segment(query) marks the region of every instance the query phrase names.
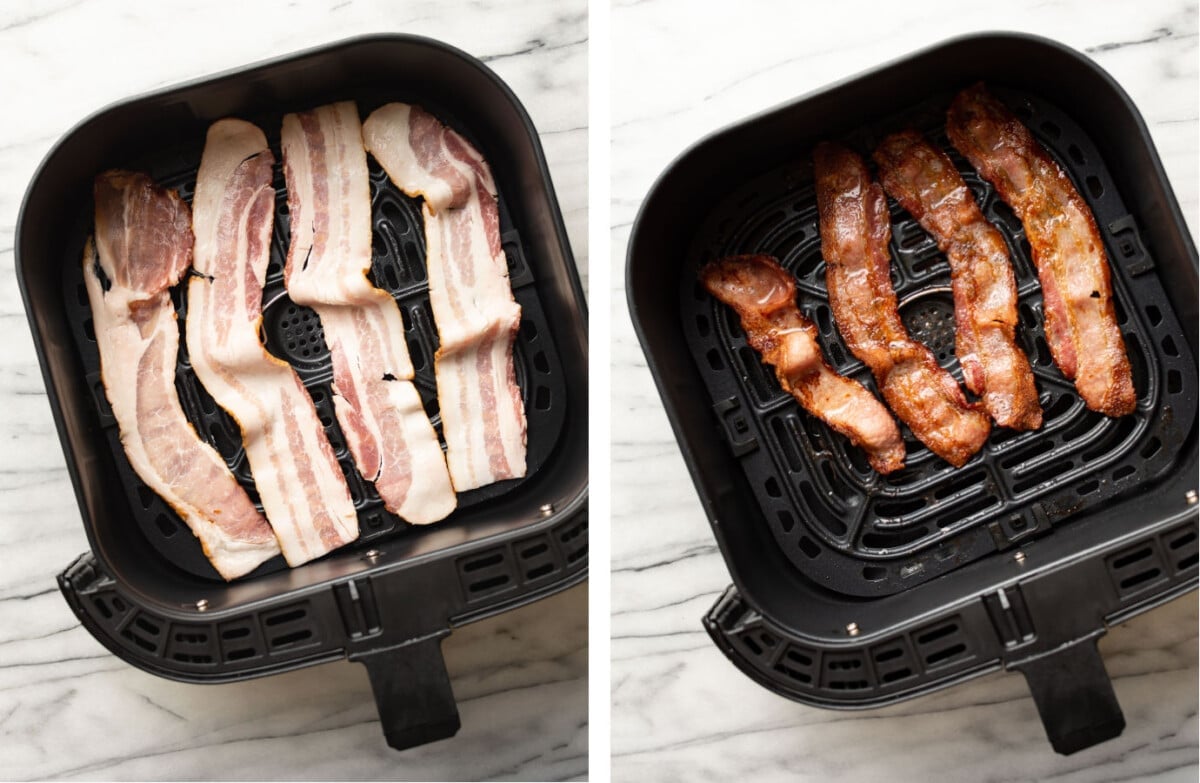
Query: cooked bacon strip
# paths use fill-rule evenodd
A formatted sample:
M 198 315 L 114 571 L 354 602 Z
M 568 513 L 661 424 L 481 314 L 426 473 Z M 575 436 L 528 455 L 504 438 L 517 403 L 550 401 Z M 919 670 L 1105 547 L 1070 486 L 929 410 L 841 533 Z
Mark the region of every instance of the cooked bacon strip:
M 407 348 L 401 312 L 391 295 L 371 284 L 367 276 L 371 263 L 371 211 L 368 172 L 357 108 L 353 102 L 343 102 L 284 117 L 281 141 L 292 231 L 284 279 L 294 302 L 313 307 L 321 319 L 325 340 L 332 354 L 335 412 L 360 473 L 374 483 L 387 508 L 413 524 L 426 524 L 440 520 L 453 511 L 457 502 L 441 447 L 413 382 L 414 372 Z
M 1042 414 L 1032 370 L 1023 351 L 1017 346 L 1015 336 L 1018 319 L 1015 277 L 1003 237 L 986 219 L 949 157 L 914 130 L 889 135 L 873 153 L 884 189 L 932 235 L 950 263 L 956 320 L 956 350 L 968 389 L 981 397 L 987 413 L 1001 426 L 1024 431 L 1041 427 Z
M 393 103 L 374 111 L 362 126 L 365 144 L 397 186 L 410 196 L 423 196 L 430 300 L 441 343 L 434 361 L 449 470 L 455 489 L 462 491 L 526 474 L 526 418 L 513 364 L 513 347 L 522 311 L 513 297 L 499 235 L 498 209 L 493 178 L 481 155 L 464 139 L 419 107 Z
M 195 373 L 216 401 L 240 424 L 246 453 L 262 503 L 289 566 L 300 565 L 358 537 L 357 516 L 344 478 L 307 391 L 291 366 L 268 353 L 260 342 L 262 288 L 269 258 L 275 194 L 271 184 L 273 159 L 261 130 L 251 124 L 227 118 L 210 126 L 200 165 L 194 199 L 195 269 L 199 274 L 189 281 L 186 335 L 189 354 Z
M 163 190 L 142 174 L 109 170 L 95 180 L 95 241 L 88 239 L 83 258 L 83 273 L 101 360 L 101 377 L 131 465 L 140 478 L 176 511 L 200 541 L 205 555 L 226 581 L 243 575 L 280 552 L 273 532 L 216 450 L 201 440 L 182 410 L 174 383 L 179 331 L 169 292 L 191 265 L 192 239 L 189 208 L 174 191 Z
M 1022 220 L 1038 272 L 1044 300 L 1046 338 L 1053 357 L 1063 375 L 1073 381 L 1088 408 L 1113 417 L 1131 414 L 1137 405 L 1131 369 L 1114 308 L 1110 272 L 1104 246 L 1091 211 L 1066 174 L 1019 120 L 979 83 L 959 94 L 953 101 L 947 114 L 947 133 L 953 145 L 963 154 Z
M 814 150 L 815 177 L 828 293 L 837 325 L 850 350 L 870 368 L 885 399 L 894 412 L 929 449 L 958 468 L 983 446 L 991 427 L 988 419 L 976 406 L 968 403 L 954 378 L 939 366 L 929 349 L 910 337 L 900 317 L 890 277 L 890 224 L 886 198 L 879 184 L 871 180 L 863 160 L 849 149 L 824 142 Z
M 876 471 L 886 474 L 904 467 L 905 449 L 898 427 L 885 407 L 858 382 L 840 375 L 828 364 L 819 347 L 815 326 L 799 312 L 795 302 L 796 290 L 793 277 L 768 255 L 744 255 L 725 258 L 709 263 L 700 271 L 700 279 L 710 293 L 737 312 L 749 343 L 761 356 L 764 362 L 773 366 L 780 384 L 809 412 L 865 450 L 871 465 Z

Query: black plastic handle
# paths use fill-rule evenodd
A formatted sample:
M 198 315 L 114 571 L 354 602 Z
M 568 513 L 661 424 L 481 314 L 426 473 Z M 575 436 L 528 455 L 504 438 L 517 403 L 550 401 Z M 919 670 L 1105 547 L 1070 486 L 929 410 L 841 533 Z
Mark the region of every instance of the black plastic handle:
M 366 667 L 386 740 L 390 747 L 401 750 L 454 736 L 461 726 L 456 703 L 440 647 L 442 634 L 411 641 L 399 646 L 352 656 Z
M 1125 727 L 1125 720 L 1097 646 L 1095 637 L 1079 641 L 1046 654 L 1029 659 L 1013 666 L 1024 674 L 1031 691 L 1048 737 L 1054 749 L 1060 754 L 1067 755 L 1119 736 Z

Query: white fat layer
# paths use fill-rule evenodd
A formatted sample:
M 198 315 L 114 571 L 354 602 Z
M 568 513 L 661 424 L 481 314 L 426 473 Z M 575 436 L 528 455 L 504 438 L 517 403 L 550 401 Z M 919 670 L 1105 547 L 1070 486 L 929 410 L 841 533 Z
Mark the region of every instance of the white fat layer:
M 135 293 L 113 285 L 106 293 L 93 269 L 97 258 L 94 244 L 89 240 L 83 260 L 85 284 L 92 310 L 94 329 L 101 358 L 101 372 L 106 394 L 120 430 L 122 444 L 132 467 L 139 477 L 175 510 L 201 542 L 206 555 L 220 575 L 227 580 L 244 575 L 280 551 L 276 541 L 250 542 L 232 538 L 201 505 L 211 507 L 212 487 L 174 486 L 168 477 L 161 476 L 150 461 L 137 414 L 137 395 L 140 384 L 158 384 L 164 392 L 168 406 L 158 413 L 188 424 L 174 388 L 174 371 L 179 335 L 174 311 L 169 300 L 149 316 L 143 331 L 130 319 L 128 305 Z M 138 377 L 139 362 L 159 335 L 166 378 Z M 209 461 L 230 485 L 237 483 L 219 453 L 196 436 L 194 453 L 197 458 Z M 101 266 L 111 270 L 112 263 L 105 265 L 101 254 Z M 233 512 L 227 511 L 225 518 L 232 518 Z
M 367 163 L 357 109 L 353 102 L 343 102 L 313 109 L 326 151 L 325 167 L 314 171 L 307 138 L 298 115 L 290 114 L 284 117 L 281 143 L 288 178 L 292 246 L 289 250 L 288 291 L 293 301 L 313 307 L 321 319 L 326 345 L 347 364 L 357 406 L 352 406 L 345 395 L 352 390 L 334 377 L 334 408 L 351 452 L 365 478 L 374 482 L 387 508 L 413 524 L 428 524 L 444 518 L 458 505 L 442 449 L 412 381 L 414 374 L 399 307 L 390 294 L 373 286 L 366 276 L 371 264 L 371 210 Z M 322 253 L 313 247 L 317 184 L 325 185 L 328 201 L 327 239 Z M 391 462 L 389 450 L 402 442 L 407 448 L 411 481 L 402 487 L 391 482 L 402 467 Z M 382 465 L 366 465 L 362 442 L 351 422 L 359 418 L 377 446 Z
M 222 217 L 224 195 L 238 166 L 249 158 L 267 151 L 266 139 L 257 127 L 238 120 L 220 120 L 210 128 L 198 176 L 194 201 L 195 268 L 209 278 L 195 277 L 189 283 L 187 344 L 195 372 L 212 396 L 240 425 L 247 456 L 263 506 L 289 565 L 298 566 L 358 537 L 357 517 L 350 494 L 311 400 L 291 367 L 266 352 L 259 339 L 260 318 L 252 318 L 246 307 L 247 293 L 259 298 L 269 256 L 270 219 L 257 226 L 249 226 L 249 208 L 238 217 L 236 268 L 231 272 L 234 285 L 219 295 L 212 279 L 219 254 L 230 250 L 219 246 L 218 230 Z M 322 540 L 316 522 L 321 515 L 328 515 L 336 533 L 332 540 Z M 257 231 L 261 253 L 250 258 L 250 231 Z M 224 341 L 216 331 L 217 319 L 228 317 L 230 322 Z M 217 297 L 234 306 L 230 315 L 217 315 Z M 246 292 L 248 265 L 260 290 Z M 294 428 L 287 425 L 288 412 L 295 420 Z M 272 187 L 266 181 L 259 190 Z

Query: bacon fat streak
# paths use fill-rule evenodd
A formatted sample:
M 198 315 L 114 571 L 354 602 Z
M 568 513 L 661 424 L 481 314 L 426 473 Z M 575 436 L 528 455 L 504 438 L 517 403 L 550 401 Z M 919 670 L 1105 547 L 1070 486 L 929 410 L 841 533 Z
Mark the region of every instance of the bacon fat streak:
M 466 140 L 419 107 L 393 103 L 374 111 L 362 126 L 365 145 L 398 187 L 410 196 L 423 196 L 430 300 L 439 336 L 435 370 L 448 466 L 455 490 L 462 491 L 526 475 L 526 419 L 521 393 L 515 379 L 513 348 L 522 313 L 513 296 L 500 239 L 496 189 L 486 161 Z
M 367 277 L 371 264 L 371 207 L 367 163 L 357 109 L 353 102 L 342 102 L 283 117 L 282 144 L 291 229 L 285 273 L 286 286 L 293 302 L 311 307 L 318 313 L 333 362 L 334 405 L 337 418 L 360 473 L 374 484 L 388 509 L 413 524 L 438 522 L 454 510 L 457 502 L 440 444 L 413 383 L 414 371 L 408 352 L 400 309 L 390 294 L 374 286 Z
M 199 540 L 214 569 L 227 580 L 242 576 L 280 551 L 267 520 L 259 513 L 218 452 L 201 440 L 181 409 L 174 381 L 180 331 L 169 292 L 191 265 L 193 241 L 189 208 L 175 192 L 158 187 L 144 174 L 108 170 L 95 179 L 95 237 L 87 242 L 83 260 L 83 277 L 91 306 L 105 392 L 119 427 L 122 445 L 136 474 L 178 513 Z
M 959 468 L 983 446 L 991 427 L 988 419 L 976 406 L 968 403 L 954 378 L 939 366 L 928 348 L 911 338 L 901 321 L 890 277 L 890 224 L 886 198 L 879 184 L 872 181 L 860 156 L 838 144 L 822 143 L 813 151 L 822 249 L 826 265 L 826 285 L 837 325 L 850 350 L 870 368 L 887 403 L 896 414 L 931 451 Z
M 1107 256 L 1092 212 L 1071 181 L 1017 117 L 987 91 L 982 82 L 957 95 L 947 114 L 947 133 L 952 144 L 963 154 L 1022 220 L 1038 272 L 1043 295 L 1046 339 L 1052 355 L 1062 374 L 1073 382 L 1088 408 L 1110 416 L 1128 415 L 1136 408 L 1136 394 L 1122 334 L 1117 323 Z
M 760 355 L 765 363 L 772 365 L 782 388 L 793 396 L 804 408 L 867 452 L 869 462 L 876 471 L 886 474 L 904 467 L 905 448 L 898 428 L 889 412 L 868 390 L 856 381 L 840 375 L 830 367 L 819 347 L 816 328 L 797 308 L 795 300 L 796 288 L 792 277 L 774 258 L 764 255 L 745 255 L 725 258 L 710 263 L 701 270 L 700 279 L 710 293 L 737 312 L 749 343 Z
M 194 371 L 211 395 L 240 425 L 246 453 L 266 515 L 289 565 L 297 566 L 358 538 L 357 516 L 345 480 L 305 387 L 289 365 L 268 353 L 260 341 L 262 287 L 269 258 L 275 194 L 272 184 L 273 158 L 261 129 L 240 120 L 224 119 L 209 127 L 194 195 L 195 271 L 188 288 L 187 344 Z
M 889 135 L 873 153 L 884 189 L 932 235 L 950 264 L 956 319 L 956 350 L 968 389 L 982 398 L 985 409 L 997 424 L 1022 431 L 1041 427 L 1042 413 L 1030 363 L 1015 341 L 1018 321 L 1016 283 L 1006 244 L 1000 232 L 986 220 L 968 187 L 947 155 L 914 130 Z

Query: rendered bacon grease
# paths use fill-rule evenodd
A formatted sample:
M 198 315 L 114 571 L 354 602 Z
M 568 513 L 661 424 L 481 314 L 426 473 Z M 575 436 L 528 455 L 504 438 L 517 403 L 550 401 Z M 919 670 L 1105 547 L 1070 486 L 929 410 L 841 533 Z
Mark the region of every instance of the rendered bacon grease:
M 305 563 L 357 538 L 359 525 L 347 485 L 307 391 L 291 366 L 268 353 L 260 341 L 261 302 L 274 215 L 273 158 L 263 134 L 255 125 L 228 118 L 209 127 L 194 194 L 195 271 L 188 287 L 187 344 L 194 372 L 213 397 L 240 425 L 246 453 L 263 506 L 289 566 Z
M 291 229 L 285 273 L 286 288 L 293 302 L 312 307 L 319 315 L 332 360 L 335 414 L 360 473 L 374 484 L 387 509 L 411 523 L 424 524 L 441 520 L 458 504 L 441 447 L 413 382 L 414 370 L 408 352 L 401 312 L 391 294 L 374 286 L 367 277 L 372 258 L 371 202 L 366 158 L 357 108 L 353 102 L 342 102 L 283 117 L 282 144 Z
M 1073 381 L 1088 408 L 1113 417 L 1131 414 L 1137 405 L 1130 364 L 1116 318 L 1110 272 L 1104 246 L 1091 211 L 1070 180 L 1017 117 L 987 91 L 981 83 L 958 94 L 947 113 L 947 133 L 952 144 L 963 154 L 1022 220 L 1038 271 L 1044 301 L 1046 338 L 1052 355 L 1062 374 Z
M 886 198 L 879 184 L 871 180 L 862 158 L 845 147 L 823 142 L 813 151 L 822 250 L 826 265 L 826 286 L 837 326 L 851 351 L 870 368 L 887 403 L 896 414 L 931 451 L 959 468 L 984 444 L 990 430 L 989 419 L 976 406 L 968 403 L 954 378 L 939 366 L 928 348 L 910 337 L 900 318 L 890 276 L 889 238 L 891 232 Z
M 986 219 L 950 158 L 916 131 L 906 131 L 888 136 L 873 153 L 884 189 L 932 235 L 950 263 L 956 320 L 956 350 L 968 390 L 981 397 L 985 409 L 998 425 L 1020 430 L 1031 430 L 1041 427 L 1042 413 L 1030 363 L 1016 343 L 1017 297 L 1015 278 L 1003 236 Z
M 889 412 L 868 390 L 856 381 L 840 375 L 831 368 L 820 350 L 815 326 L 799 312 L 795 301 L 796 289 L 793 278 L 774 258 L 764 255 L 744 255 L 720 259 L 705 266 L 700 273 L 701 282 L 712 295 L 737 312 L 749 343 L 774 370 L 782 388 L 789 393 L 808 411 L 866 451 L 871 467 L 884 475 L 904 467 L 905 448 L 898 428 Z
M 394 102 L 375 110 L 362 125 L 365 145 L 398 187 L 410 196 L 423 196 L 430 301 L 439 336 L 435 371 L 448 467 L 455 490 L 462 491 L 526 475 L 526 420 L 522 397 L 515 379 L 513 347 L 522 311 L 513 296 L 500 240 L 496 190 L 489 168 L 477 149 L 422 108 Z
M 175 192 L 159 188 L 144 174 L 109 170 L 95 178 L 95 238 L 87 241 L 83 262 L 83 276 L 92 311 L 104 388 L 121 434 L 122 445 L 136 474 L 178 513 L 199 540 L 205 554 L 218 573 L 227 580 L 242 576 L 280 552 L 270 527 L 216 450 L 201 440 L 181 409 L 174 381 L 180 333 L 169 291 L 191 266 L 193 246 L 189 208 Z

